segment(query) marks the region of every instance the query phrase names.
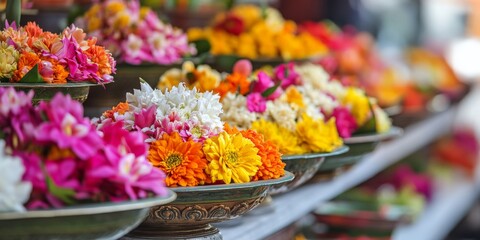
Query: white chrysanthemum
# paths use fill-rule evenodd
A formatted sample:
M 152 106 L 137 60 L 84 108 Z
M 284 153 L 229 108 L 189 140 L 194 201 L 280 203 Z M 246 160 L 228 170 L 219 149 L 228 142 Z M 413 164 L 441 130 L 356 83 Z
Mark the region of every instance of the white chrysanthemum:
M 295 66 L 295 70 L 300 76 L 304 84 L 308 84 L 312 86 L 316 89 L 325 89 L 326 86 L 329 82 L 329 74 L 320 66 L 310 63 L 306 64 L 304 64 L 300 66 Z
M 298 117 L 298 109 L 294 109 L 289 103 L 281 100 L 282 99 L 278 99 L 274 101 L 267 101 L 267 110 L 264 114 L 265 120 L 273 121 L 277 123 L 281 126 L 290 130 L 291 131 L 295 131 L 296 125 L 296 120 Z
M 126 98 L 129 105 L 131 107 L 135 110 L 141 109 L 143 108 L 147 108 L 153 105 L 162 106 L 166 105 L 165 98 L 163 94 L 160 90 L 156 89 L 155 90 L 147 83 L 141 83 L 141 89 L 134 89 L 134 93 L 127 93 Z M 169 110 L 166 108 L 165 112 Z
M 222 120 L 230 124 L 231 125 L 241 129 L 246 129 L 250 128 L 251 124 L 258 119 L 257 113 L 251 112 L 246 108 L 246 97 L 242 95 L 237 95 L 232 93 L 228 93 L 222 100 L 223 108 L 224 112 L 221 116 Z
M 308 106 L 312 106 L 312 105 L 317 109 L 322 110 L 326 113 L 328 114 L 332 113 L 333 109 L 339 106 L 339 102 L 335 99 L 328 95 L 322 91 L 315 89 L 309 85 L 308 84 L 304 86 L 298 87 L 297 88 L 301 93 L 304 97 L 305 105 Z
M 328 83 L 325 87 L 325 92 L 326 92 L 334 96 L 338 99 L 343 99 L 346 94 L 347 89 L 338 81 L 336 80 L 328 82 Z
M 32 187 L 30 182 L 23 182 L 22 177 L 25 171 L 24 166 L 20 158 L 10 156 L 6 156 L 4 151 L 5 143 L 3 140 L 0 140 L 0 212 L 11 211 L 25 211 L 23 204 L 29 199 Z

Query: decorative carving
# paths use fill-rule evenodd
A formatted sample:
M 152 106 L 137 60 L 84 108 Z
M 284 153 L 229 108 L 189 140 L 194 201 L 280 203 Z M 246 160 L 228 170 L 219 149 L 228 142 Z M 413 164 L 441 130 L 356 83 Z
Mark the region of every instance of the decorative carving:
M 230 213 L 230 209 L 228 206 L 222 205 L 217 205 L 219 206 L 215 206 L 209 211 L 208 218 L 215 219 L 223 219 L 228 217 Z
M 188 220 L 200 221 L 205 218 L 207 217 L 208 211 L 203 207 L 198 205 L 194 205 L 186 208 L 182 210 L 182 218 Z
M 179 209 L 172 206 L 166 205 L 168 206 L 162 206 L 155 210 L 150 212 L 151 214 L 153 211 L 154 215 L 153 217 L 154 217 L 162 219 L 168 221 L 168 220 L 172 220 L 180 217 L 181 215 L 181 213 Z

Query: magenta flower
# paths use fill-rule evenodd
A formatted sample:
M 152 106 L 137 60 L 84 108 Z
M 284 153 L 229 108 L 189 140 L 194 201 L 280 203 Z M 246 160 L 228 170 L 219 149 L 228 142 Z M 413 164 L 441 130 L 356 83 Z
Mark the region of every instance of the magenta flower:
M 259 93 L 263 93 L 268 89 L 275 86 L 275 84 L 271 78 L 264 72 L 260 71 L 257 76 L 258 80 L 254 83 L 253 92 Z M 274 92 L 267 97 L 267 100 L 273 100 L 281 96 L 282 92 L 282 88 L 278 87 Z
M 247 101 L 247 109 L 251 112 L 262 113 L 266 111 L 266 101 L 262 96 L 261 94 L 257 92 L 258 93 L 252 93 L 248 95 L 246 99 Z
M 165 176 L 162 171 L 153 167 L 146 159 L 146 146 L 144 140 L 143 134 L 136 132 L 129 132 L 123 129 L 122 122 L 109 125 L 103 127 L 105 145 L 99 153 L 88 160 L 87 174 L 87 184 L 86 189 L 95 194 L 99 194 L 113 201 L 142 198 L 146 197 L 148 192 L 152 192 L 158 195 L 166 195 L 166 190 L 164 180 Z
M 335 121 L 337 129 L 339 134 L 342 138 L 346 138 L 351 137 L 352 134 L 356 131 L 358 127 L 356 123 L 355 119 L 348 109 L 349 108 L 343 107 L 336 107 L 333 111 L 331 117 L 335 117 Z
M 301 79 L 299 74 L 295 71 L 293 62 L 289 62 L 289 63 L 278 65 L 274 70 L 274 75 L 277 81 L 281 82 L 281 86 L 284 90 L 285 89 L 292 85 L 297 85 L 301 84 Z
M 31 102 L 34 92 L 30 90 L 28 94 L 26 94 L 23 92 L 17 92 L 12 88 L 0 88 L 0 112 L 1 116 L 7 117 L 11 114 L 18 114 L 26 108 L 31 107 Z
M 69 96 L 65 96 L 61 93 L 57 93 L 50 103 L 44 102 L 40 103 L 39 110 L 47 116 L 48 121 L 41 123 L 34 133 L 36 138 L 40 143 L 45 144 L 52 143 L 63 149 L 69 148 L 82 159 L 90 158 L 103 144 L 100 137 L 93 126 L 88 119 L 83 119 L 82 116 L 83 110 L 79 102 L 73 102 Z

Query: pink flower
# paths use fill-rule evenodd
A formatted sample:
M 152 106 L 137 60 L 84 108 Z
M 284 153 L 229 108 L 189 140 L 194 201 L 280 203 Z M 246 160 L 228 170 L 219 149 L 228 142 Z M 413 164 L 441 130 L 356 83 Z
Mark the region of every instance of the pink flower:
M 238 73 L 246 77 L 250 76 L 250 75 L 252 72 L 252 66 L 251 61 L 243 59 L 245 60 L 240 60 L 236 62 L 233 68 L 233 72 L 236 73 Z
M 3 116 L 8 117 L 9 114 L 17 114 L 21 112 L 25 108 L 31 107 L 31 102 L 34 92 L 30 90 L 28 94 L 26 94 L 23 92 L 17 92 L 12 88 L 0 88 L 0 114 Z
M 72 149 L 81 159 L 85 159 L 93 155 L 102 145 L 102 140 L 89 120 L 82 118 L 83 110 L 80 103 L 72 101 L 71 96 L 65 96 L 58 92 L 54 97 L 51 102 L 41 102 L 39 106 L 40 111 L 47 117 L 48 121 L 41 123 L 35 132 L 36 141 L 37 139 L 42 144 L 53 143 L 63 149 L 68 148 Z
M 285 89 L 292 85 L 297 85 L 301 84 L 301 79 L 299 74 L 295 71 L 293 62 L 291 62 L 286 64 L 282 64 L 278 66 L 274 69 L 274 75 L 277 81 L 281 82 L 281 86 L 284 90 Z
M 263 93 L 268 89 L 275 86 L 275 84 L 271 78 L 264 72 L 260 71 L 257 76 L 258 80 L 254 83 L 253 92 L 259 93 Z M 274 92 L 267 97 L 268 100 L 273 100 L 281 96 L 282 92 L 283 92 L 281 88 L 279 86 Z
M 143 198 L 147 196 L 148 192 L 152 192 L 158 195 L 166 195 L 166 190 L 164 180 L 165 176 L 162 171 L 152 166 L 146 159 L 146 146 L 144 142 L 143 134 L 136 132 L 129 132 L 121 127 L 123 123 L 119 122 L 114 124 L 108 125 L 103 128 L 105 145 L 100 152 L 89 160 L 86 174 L 87 180 L 86 190 L 98 194 L 113 201 Z
M 335 121 L 338 133 L 342 138 L 346 138 L 351 137 L 352 134 L 356 131 L 358 127 L 356 123 L 355 119 L 348 109 L 345 107 L 336 107 L 333 111 L 331 117 L 335 117 Z
M 251 112 L 262 113 L 266 111 L 266 101 L 262 96 L 260 93 L 256 92 L 256 93 L 249 94 L 246 99 L 247 101 L 247 109 Z
M 125 52 L 124 57 L 124 61 L 130 64 L 134 64 L 137 65 L 148 59 L 150 61 L 151 57 L 148 53 L 147 46 L 144 46 L 144 42 L 143 41 L 140 37 L 133 34 L 130 34 L 126 40 L 122 44 L 122 50 Z

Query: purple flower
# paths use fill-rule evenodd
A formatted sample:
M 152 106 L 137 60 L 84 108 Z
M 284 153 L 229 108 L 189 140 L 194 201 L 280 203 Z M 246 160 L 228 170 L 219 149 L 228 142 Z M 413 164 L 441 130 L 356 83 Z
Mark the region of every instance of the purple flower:
M 281 82 L 281 86 L 284 90 L 285 89 L 292 85 L 297 85 L 301 84 L 301 79 L 299 74 L 295 71 L 293 62 L 289 62 L 291 63 L 282 64 L 278 66 L 274 69 L 274 75 L 277 81 Z
M 358 127 L 356 123 L 355 119 L 348 109 L 349 108 L 343 107 L 336 107 L 333 111 L 331 117 L 335 117 L 335 121 L 337 129 L 339 134 L 342 138 L 346 138 L 351 137 L 352 134 L 356 131 Z
M 248 95 L 246 99 L 247 103 L 247 109 L 251 112 L 262 113 L 266 111 L 266 101 L 262 96 L 260 93 L 256 92 L 257 93 L 252 93 Z

